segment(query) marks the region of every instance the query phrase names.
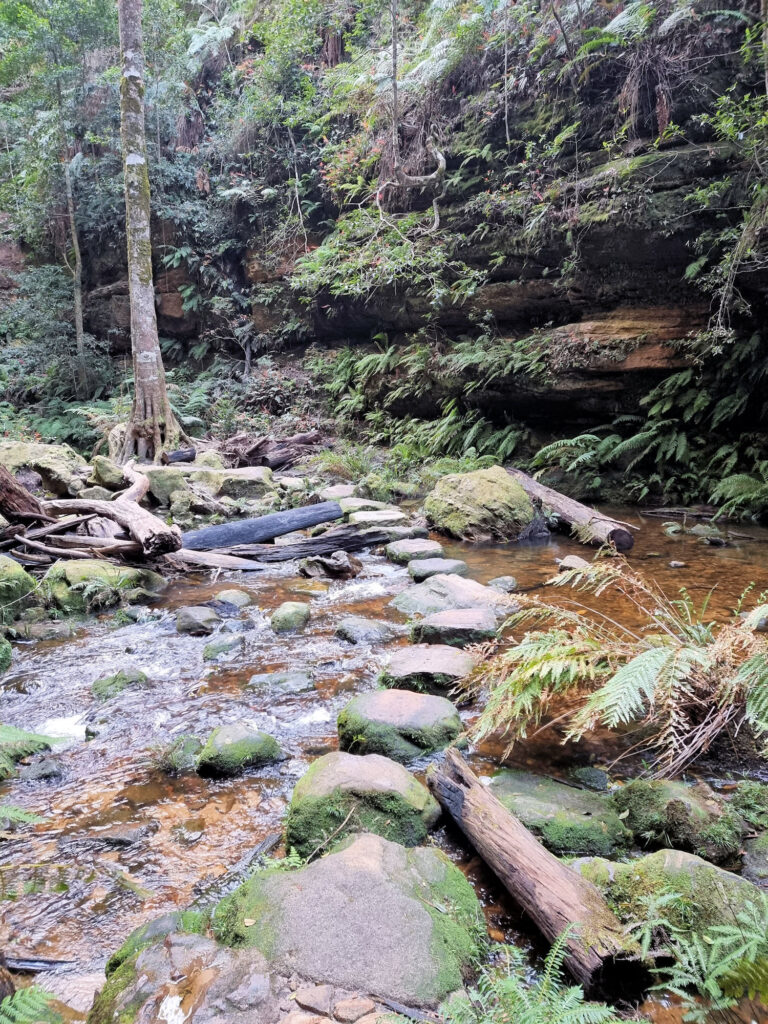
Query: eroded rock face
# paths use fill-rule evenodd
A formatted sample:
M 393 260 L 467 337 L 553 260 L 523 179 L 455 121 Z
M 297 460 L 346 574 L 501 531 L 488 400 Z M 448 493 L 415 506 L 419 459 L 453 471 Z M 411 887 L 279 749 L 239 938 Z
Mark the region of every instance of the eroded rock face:
M 375 754 L 362 756 L 336 751 L 318 758 L 295 786 L 286 825 L 286 844 L 305 858 L 333 837 L 334 844 L 350 832 L 364 831 L 371 832 L 406 846 L 414 846 L 422 842 L 439 818 L 440 808 L 427 789 L 402 766 L 388 758 Z
M 339 743 L 342 749 L 357 753 L 380 753 L 402 763 L 444 748 L 457 739 L 462 729 L 461 719 L 452 703 L 443 697 L 422 694 L 407 690 L 382 690 L 357 695 L 338 716 Z
M 613 807 L 609 797 L 565 785 L 554 780 L 523 771 L 502 770 L 490 780 L 490 791 L 541 840 L 544 845 L 557 855 L 581 855 L 610 856 L 625 849 L 632 838 Z
M 351 838 L 344 847 L 296 872 L 260 872 L 219 904 L 213 919 L 214 932 L 223 943 L 257 949 L 278 971 L 353 989 L 413 1006 L 434 1006 L 461 985 L 476 952 L 476 931 L 481 921 L 481 907 L 469 883 L 441 852 L 430 848 L 408 849 L 369 833 Z
M 504 540 L 516 539 L 522 531 L 534 518 L 534 510 L 530 499 L 519 483 L 499 466 L 464 474 L 450 474 L 441 478 L 425 500 L 424 509 L 430 521 L 436 529 L 460 539 L 494 538 Z

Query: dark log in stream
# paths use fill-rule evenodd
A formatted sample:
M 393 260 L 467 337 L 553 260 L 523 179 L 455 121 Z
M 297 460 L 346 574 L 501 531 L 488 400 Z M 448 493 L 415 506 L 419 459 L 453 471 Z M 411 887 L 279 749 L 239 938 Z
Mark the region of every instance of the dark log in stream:
M 457 751 L 449 750 L 442 765 L 431 768 L 426 779 L 430 789 L 523 910 L 528 914 L 546 938 L 552 942 L 568 928 L 566 966 L 579 983 L 592 992 L 613 992 L 623 987 L 625 998 L 631 998 L 633 985 L 641 988 L 646 974 L 640 963 L 628 959 L 632 953 L 629 942 L 620 923 L 595 886 L 555 857 L 483 786 Z
M 581 542 L 601 546 L 607 544 L 613 545 L 619 551 L 628 551 L 633 547 L 634 541 L 629 525 L 604 516 L 596 510 L 567 497 L 535 480 L 520 470 L 508 468 L 507 472 L 517 480 L 532 500 L 541 503 L 542 507 L 556 514 L 559 519 L 568 524 Z
M 41 504 L 35 496 L 18 482 L 6 468 L 0 466 L 0 512 L 9 522 L 28 521 L 36 518 L 44 522 L 47 518 Z
M 291 544 L 249 544 L 224 549 L 228 554 L 253 558 L 263 562 L 278 562 L 318 555 L 331 554 L 336 551 L 358 551 L 371 546 L 387 543 L 389 539 L 389 531 L 374 528 L 360 529 L 353 526 L 345 526 L 329 530 L 321 535 Z
M 268 541 L 285 534 L 341 518 L 343 514 L 337 502 L 323 502 L 317 504 L 270 514 L 260 517 L 216 526 L 206 527 L 199 530 L 188 532 L 183 535 L 183 546 L 185 550 L 201 551 L 226 548 Z

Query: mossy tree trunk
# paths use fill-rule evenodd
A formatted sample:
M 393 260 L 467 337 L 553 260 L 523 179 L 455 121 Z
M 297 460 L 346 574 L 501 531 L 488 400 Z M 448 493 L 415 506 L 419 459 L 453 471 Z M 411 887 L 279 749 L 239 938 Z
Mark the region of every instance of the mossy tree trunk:
M 86 396 L 88 387 L 88 373 L 85 350 L 83 316 L 82 285 L 82 257 L 77 229 L 72 178 L 70 170 L 68 150 L 63 149 L 61 158 L 64 175 L 73 259 L 70 269 L 72 274 L 73 285 L 74 318 L 76 342 L 78 395 L 82 398 Z
M 131 333 L 135 389 L 133 406 L 119 457 L 121 464 L 133 457 L 158 460 L 164 448 L 170 450 L 178 447 L 182 434 L 170 407 L 158 337 L 154 295 L 150 226 L 150 193 L 146 149 L 144 95 L 144 65 L 142 27 L 142 0 L 118 0 L 119 27 L 122 73 L 120 89 L 121 141 L 123 159 Z

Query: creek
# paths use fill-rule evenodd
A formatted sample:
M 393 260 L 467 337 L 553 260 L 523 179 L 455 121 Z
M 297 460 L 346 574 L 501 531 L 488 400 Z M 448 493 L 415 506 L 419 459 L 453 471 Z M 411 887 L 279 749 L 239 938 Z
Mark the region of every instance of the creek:
M 364 553 L 362 574 L 350 581 L 307 580 L 297 575 L 295 563 L 268 566 L 262 572 L 188 575 L 175 581 L 142 621 L 132 622 L 112 613 L 86 620 L 70 639 L 16 644 L 13 664 L 0 683 L 3 722 L 61 738 L 52 755 L 59 776 L 48 779 L 15 778 L 0 786 L 0 798 L 40 815 L 43 822 L 0 844 L 0 949 L 7 953 L 73 961 L 72 985 L 81 978 L 83 993 L 127 934 L 146 920 L 204 897 L 256 845 L 281 830 L 292 789 L 313 758 L 337 747 L 336 716 L 356 691 L 373 688 L 389 646 L 351 645 L 335 636 L 336 626 L 345 613 L 402 622 L 406 618 L 388 605 L 393 596 L 411 583 L 406 570 L 373 553 Z M 690 535 L 667 536 L 661 519 L 640 518 L 635 510 L 613 509 L 611 514 L 641 527 L 631 559 L 671 594 L 684 585 L 699 604 L 711 590 L 710 618 L 725 618 L 750 583 L 757 593 L 768 588 L 768 530 L 742 526 L 732 547 L 710 547 Z M 190 773 L 171 778 L 159 765 L 157 751 L 181 732 L 205 737 L 215 725 L 242 719 L 275 735 L 290 757 L 281 763 L 231 779 L 211 780 Z M 514 575 L 521 589 L 538 587 L 554 574 L 556 557 L 589 553 L 569 538 L 555 537 L 545 544 L 476 546 L 443 541 L 447 557 L 462 557 L 479 583 L 501 575 Z M 206 602 L 227 585 L 248 591 L 254 603 L 243 611 L 244 646 L 213 663 L 202 660 L 208 638 L 177 634 L 173 612 L 180 606 Z M 537 957 L 542 947 L 483 866 L 447 825 L 435 839 L 467 872 L 484 904 L 491 938 L 519 943 Z M 129 664 L 139 666 L 149 678 L 149 688 L 128 689 L 102 704 L 91 693 L 92 682 Z M 312 620 L 302 633 L 277 635 L 270 629 L 268 614 L 285 600 L 310 600 Z M 546 732 L 520 750 L 518 761 L 557 775 L 564 755 L 555 738 Z M 249 684 L 250 676 L 279 669 L 308 669 L 315 686 L 297 693 Z M 474 769 L 485 776 L 496 770 L 503 745 L 487 743 L 469 755 Z M 633 610 L 611 606 L 606 595 L 600 609 L 629 625 Z M 667 1011 L 658 1000 L 652 1014 L 659 1022 Z M 600 737 L 594 737 L 590 752 L 600 761 Z M 409 766 L 422 778 L 428 760 Z M 468 724 L 475 710 L 461 709 Z

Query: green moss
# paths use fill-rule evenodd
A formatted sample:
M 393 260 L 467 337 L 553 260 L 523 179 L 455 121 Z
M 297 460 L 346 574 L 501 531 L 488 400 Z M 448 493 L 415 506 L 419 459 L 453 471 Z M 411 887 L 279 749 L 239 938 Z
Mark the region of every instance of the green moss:
M 768 785 L 753 781 L 741 781 L 738 785 L 735 793 L 731 801 L 731 805 L 749 825 L 755 828 L 768 829 Z
M 140 952 L 136 950 L 133 954 L 123 961 L 108 975 L 106 982 L 96 998 L 87 1018 L 89 1024 L 133 1024 L 140 1008 L 145 999 L 145 994 L 141 993 L 130 1003 L 118 1010 L 118 1004 L 122 995 L 136 980 L 136 961 Z
M 4 673 L 10 666 L 13 654 L 13 650 L 8 640 L 4 636 L 0 640 L 0 673 Z
M 379 753 L 405 764 L 417 757 L 443 749 L 455 741 L 461 732 L 461 721 L 456 713 L 454 718 L 443 720 L 436 725 L 413 729 L 372 721 L 357 713 L 354 699 L 339 715 L 337 720 L 340 748 L 355 754 Z
M 138 669 L 129 667 L 112 675 L 95 680 L 91 687 L 94 697 L 101 701 L 106 701 L 116 696 L 130 686 L 140 686 L 147 682 L 147 675 Z
M 267 733 L 251 730 L 238 724 L 232 726 L 222 726 L 213 731 L 199 755 L 196 769 L 202 774 L 235 775 L 249 767 L 257 767 L 279 759 L 281 755 L 280 747 L 275 739 Z
M 500 467 L 497 466 L 464 474 L 450 474 L 438 480 L 434 490 L 425 498 L 424 509 L 435 528 L 458 538 L 470 539 L 474 536 L 488 535 L 502 539 L 512 539 L 518 536 L 521 530 L 532 521 L 534 513 L 531 500 L 518 482 Z
M 6 624 L 16 618 L 29 598 L 36 588 L 36 581 L 17 562 L 5 555 L 0 555 L 0 622 Z
M 202 741 L 193 734 L 181 734 L 168 746 L 159 750 L 156 755 L 156 764 L 161 770 L 174 775 L 192 771 L 196 768 L 198 758 L 203 747 Z
M 217 940 L 228 946 L 257 948 L 267 959 L 272 959 L 276 954 L 279 929 L 279 915 L 275 902 L 269 896 L 269 880 L 280 868 L 276 866 L 261 871 L 250 878 L 217 905 L 212 918 L 213 933 Z
M 208 927 L 209 917 L 207 913 L 189 910 L 168 913 L 152 920 L 133 931 L 118 950 L 109 957 L 105 969 L 108 977 L 127 961 L 135 957 L 139 951 L 159 939 L 178 932 L 204 934 Z

